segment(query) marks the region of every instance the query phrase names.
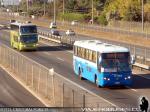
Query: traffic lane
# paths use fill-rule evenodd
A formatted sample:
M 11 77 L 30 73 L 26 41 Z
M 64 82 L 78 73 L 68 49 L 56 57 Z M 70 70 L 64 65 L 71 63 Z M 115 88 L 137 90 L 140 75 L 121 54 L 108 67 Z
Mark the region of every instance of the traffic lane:
M 135 95 L 135 92 L 130 90 L 131 89 L 118 89 L 104 88 L 100 88 L 100 89 L 95 86 L 95 84 L 91 83 L 88 81 L 81 81 L 76 77 L 78 76 L 74 76 L 72 65 L 71 66 L 67 63 L 63 63 L 58 60 L 55 57 L 57 56 L 50 56 L 45 54 L 40 51 L 36 52 L 22 52 L 22 54 L 34 60 L 47 67 L 51 68 L 53 67 L 57 73 L 58 73 L 81 85 L 89 90 L 102 97 L 108 100 L 113 102 L 121 107 L 124 106 L 137 106 L 138 99 L 140 96 L 137 92 Z M 9 46 L 9 44 L 8 40 L 4 42 Z M 59 53 L 56 55 L 58 56 L 61 54 Z M 57 50 L 56 50 L 52 52 L 57 52 Z M 71 59 L 70 61 L 72 61 Z
M 1 68 L 0 69 L 0 107 L 45 107 L 44 104 L 43 104 L 34 96 L 23 87 L 15 80 L 6 72 Z

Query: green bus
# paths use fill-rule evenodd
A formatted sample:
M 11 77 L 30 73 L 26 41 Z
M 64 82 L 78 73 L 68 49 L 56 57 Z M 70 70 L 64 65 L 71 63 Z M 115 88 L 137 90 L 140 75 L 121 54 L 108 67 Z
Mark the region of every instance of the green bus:
M 36 50 L 38 41 L 38 39 L 37 26 L 32 24 L 33 23 L 24 23 L 14 22 L 10 24 L 11 31 L 10 32 L 10 43 L 13 49 L 14 48 L 15 48 L 19 50 L 19 51 L 26 50 Z

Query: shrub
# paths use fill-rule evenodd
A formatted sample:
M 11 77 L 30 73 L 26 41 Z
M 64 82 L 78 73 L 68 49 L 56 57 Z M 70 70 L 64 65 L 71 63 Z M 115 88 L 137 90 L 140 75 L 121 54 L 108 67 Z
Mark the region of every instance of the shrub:
M 103 14 L 99 16 L 97 21 L 98 21 L 99 24 L 103 25 L 107 25 L 108 23 L 108 22 L 105 15 Z

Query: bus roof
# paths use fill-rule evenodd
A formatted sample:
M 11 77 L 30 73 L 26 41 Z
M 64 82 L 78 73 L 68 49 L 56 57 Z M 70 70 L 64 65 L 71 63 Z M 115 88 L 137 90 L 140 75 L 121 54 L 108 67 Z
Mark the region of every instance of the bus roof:
M 74 45 L 77 46 L 89 49 L 95 51 L 102 53 L 107 53 L 122 52 L 129 52 L 129 50 L 127 48 L 119 46 L 106 43 L 102 42 L 98 40 L 82 40 L 78 41 L 75 41 Z
M 20 27 L 21 26 L 36 26 L 34 24 L 30 23 L 21 23 L 16 21 L 16 22 L 11 23 L 11 25 L 16 25 Z

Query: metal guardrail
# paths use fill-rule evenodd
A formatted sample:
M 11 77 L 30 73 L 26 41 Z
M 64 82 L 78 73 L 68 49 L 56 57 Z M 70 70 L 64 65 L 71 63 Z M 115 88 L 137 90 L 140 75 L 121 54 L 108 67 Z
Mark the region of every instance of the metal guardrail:
M 50 33 L 44 32 L 38 32 L 39 34 L 39 38 L 40 36 L 39 40 L 40 38 L 45 40 L 54 42 L 58 43 L 62 45 L 65 45 L 69 47 L 73 47 L 74 41 L 75 41 L 75 37 L 69 36 L 61 36 L 51 35 Z

